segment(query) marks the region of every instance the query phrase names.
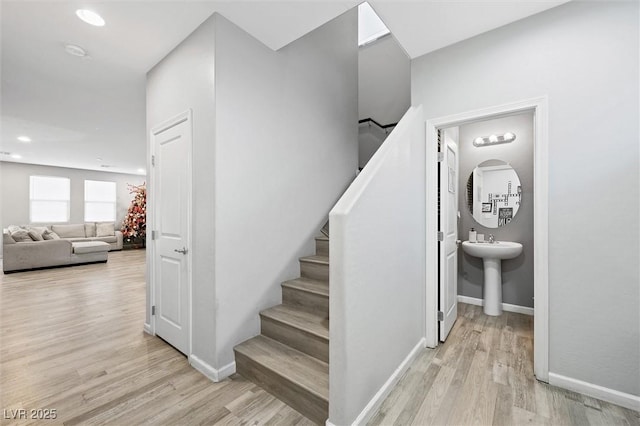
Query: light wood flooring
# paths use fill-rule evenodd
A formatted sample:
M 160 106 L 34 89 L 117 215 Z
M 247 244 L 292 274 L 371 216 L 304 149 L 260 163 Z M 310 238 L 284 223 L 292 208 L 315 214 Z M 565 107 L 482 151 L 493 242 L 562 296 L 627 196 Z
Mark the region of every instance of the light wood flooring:
M 144 276 L 145 268 L 144 249 L 109 253 L 109 263 L 86 265 L 0 275 L 0 410 L 0 424 L 114 424 L 119 425 L 154 424 L 181 425 L 204 424 L 234 424 L 309 425 L 313 423 L 251 382 L 237 375 L 216 384 L 189 366 L 185 357 L 163 341 L 143 333 L 145 288 Z M 26 409 L 28 418 L 32 409 L 56 410 L 56 420 L 11 420 L 12 410 Z
M 213 383 L 189 366 L 185 357 L 161 340 L 143 333 L 145 288 L 144 279 L 144 249 L 109 253 L 109 263 L 0 275 L 0 409 L 0 424 L 114 424 L 118 425 L 155 424 L 179 425 L 208 424 L 234 425 L 238 424 L 309 425 L 310 421 L 252 383 L 237 375 L 218 383 Z M 447 342 L 436 349 L 423 351 L 373 419 L 372 425 L 464 425 L 468 424 L 497 425 L 549 424 L 554 425 L 640 425 L 639 413 L 540 383 L 532 377 L 532 326 L 530 317 L 509 313 L 499 317 L 484 317 L 479 307 L 459 304 L 460 316 Z M 57 419 L 45 421 L 6 419 L 17 409 L 56 409 Z
M 507 312 L 498 317 L 483 315 L 482 307 L 464 304 L 458 304 L 458 319 L 445 343 L 435 349 L 423 351 L 385 401 L 370 424 L 375 425 L 587 425 L 640 425 L 640 413 L 539 382 L 533 376 L 533 317 Z

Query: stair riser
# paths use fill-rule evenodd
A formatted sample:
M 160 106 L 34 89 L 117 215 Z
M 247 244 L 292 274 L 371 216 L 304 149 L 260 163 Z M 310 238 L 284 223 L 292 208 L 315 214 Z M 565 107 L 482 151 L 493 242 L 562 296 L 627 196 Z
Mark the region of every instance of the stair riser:
M 329 298 L 326 296 L 308 292 L 303 290 L 287 287 L 283 287 L 282 290 L 283 300 L 283 304 L 293 306 L 312 313 L 324 315 L 328 318 L 329 314 Z
M 323 425 L 328 417 L 328 402 L 293 382 L 286 379 L 252 359 L 247 357 L 237 351 L 235 354 L 237 372 L 246 378 L 257 384 L 316 423 Z
M 310 262 L 300 261 L 301 277 L 312 279 L 329 282 L 329 264 L 321 264 Z
M 261 316 L 261 334 L 271 338 L 309 355 L 325 362 L 329 362 L 329 344 L 328 340 L 306 332 L 302 330 L 284 323 L 277 321 L 267 317 Z
M 316 255 L 327 256 L 329 256 L 329 241 L 327 240 L 316 240 Z

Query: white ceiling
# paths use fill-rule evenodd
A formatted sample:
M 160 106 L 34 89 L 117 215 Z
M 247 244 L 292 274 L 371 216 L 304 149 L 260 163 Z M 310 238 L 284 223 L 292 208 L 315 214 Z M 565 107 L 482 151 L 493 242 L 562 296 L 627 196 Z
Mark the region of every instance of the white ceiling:
M 128 173 L 137 173 L 146 166 L 145 97 L 145 74 L 151 68 L 213 12 L 219 12 L 273 49 L 278 49 L 358 4 L 358 0 L 312 1 L 300 0 L 278 1 L 265 0 L 216 2 L 210 1 L 52 1 L 1 1 L 1 115 L 2 121 L 0 151 L 22 155 L 20 160 L 0 153 L 1 160 Z M 411 1 L 371 0 L 370 3 L 409 55 L 413 58 L 560 4 L 565 1 L 480 0 L 458 1 Z M 75 17 L 75 9 L 87 8 L 98 12 L 106 21 L 105 27 L 92 27 Z M 64 50 L 64 43 L 77 44 L 87 50 L 91 59 L 69 56 Z M 21 134 L 33 138 L 30 144 L 15 140 Z

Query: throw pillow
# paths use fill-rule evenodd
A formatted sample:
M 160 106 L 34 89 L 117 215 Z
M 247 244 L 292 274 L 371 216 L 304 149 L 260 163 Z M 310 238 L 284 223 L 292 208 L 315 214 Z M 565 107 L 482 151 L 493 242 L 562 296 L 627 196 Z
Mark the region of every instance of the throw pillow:
M 42 234 L 33 229 L 30 229 L 28 232 L 29 237 L 34 241 L 43 241 L 44 239 L 42 235 Z
M 55 232 L 48 230 L 46 231 L 48 232 L 43 233 L 43 239 L 46 240 L 58 240 L 61 238 Z
M 96 237 L 96 223 L 92 222 L 90 223 L 86 223 L 84 224 L 86 237 Z
M 4 245 L 11 244 L 15 244 L 16 242 L 11 236 L 8 232 L 3 232 L 3 243 Z
M 23 229 L 19 226 L 11 225 L 7 228 L 10 234 L 17 231 L 21 229 Z
M 40 236 L 49 229 L 47 227 L 29 226 L 26 227 L 27 231 L 33 231 L 39 235 Z M 36 240 L 35 237 L 34 240 Z
M 28 231 L 23 229 L 19 229 L 14 232 L 11 233 L 11 237 L 17 242 L 30 242 L 34 240 L 29 236 L 29 235 Z
M 97 224 L 96 222 L 96 236 L 98 237 L 115 236 L 114 222 L 101 222 L 103 223 L 98 222 Z

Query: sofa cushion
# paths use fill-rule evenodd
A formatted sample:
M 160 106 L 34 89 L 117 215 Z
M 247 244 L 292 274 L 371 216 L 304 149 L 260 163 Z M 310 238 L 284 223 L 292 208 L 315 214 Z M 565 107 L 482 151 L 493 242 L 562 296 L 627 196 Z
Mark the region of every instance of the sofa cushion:
M 42 234 L 44 240 L 58 240 L 60 239 L 59 235 L 54 232 L 50 230 L 48 230 Z
M 15 244 L 16 242 L 11 236 L 8 232 L 3 232 L 3 244 Z
M 73 250 L 74 254 L 81 254 L 101 252 L 108 252 L 110 247 L 108 243 L 97 241 L 89 241 L 85 242 L 72 242 Z
M 24 229 L 19 229 L 11 233 L 11 237 L 17 242 L 29 242 L 34 240 L 29 236 L 29 235 L 28 231 Z
M 29 229 L 28 232 L 29 237 L 34 241 L 42 241 L 44 240 L 43 235 L 36 230 L 34 229 Z
M 52 225 L 52 230 L 62 238 L 73 238 L 82 237 L 82 238 L 86 237 L 85 232 L 85 228 L 84 224 L 70 224 L 68 225 Z
M 96 237 L 101 237 L 114 236 L 115 234 L 114 222 L 99 222 L 97 223 L 96 224 Z
M 96 223 L 94 222 L 84 223 L 85 229 L 85 236 L 89 238 L 97 236 L 96 235 Z
M 114 234 L 113 236 L 101 237 L 97 237 L 89 239 L 92 241 L 100 241 L 108 243 L 115 243 L 117 242 L 117 238 Z

